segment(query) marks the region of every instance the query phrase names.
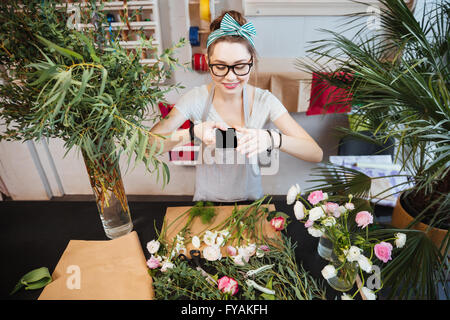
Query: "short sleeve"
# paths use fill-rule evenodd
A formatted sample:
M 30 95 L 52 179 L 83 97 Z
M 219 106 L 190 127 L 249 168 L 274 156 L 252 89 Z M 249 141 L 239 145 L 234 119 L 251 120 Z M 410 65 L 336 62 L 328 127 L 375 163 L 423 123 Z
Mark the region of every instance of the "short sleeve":
M 264 102 L 268 105 L 265 107 L 269 108 L 269 117 L 272 122 L 276 120 L 282 115 L 286 112 L 288 112 L 286 108 L 285 107 L 276 96 L 269 92 L 267 92 L 268 95 Z
M 196 87 L 181 96 L 179 100 L 175 103 L 174 108 L 177 108 L 180 113 L 184 115 L 187 120 L 191 120 L 193 122 L 197 121 L 201 115 L 201 110 L 205 100 L 204 96 L 201 92 L 200 88 Z

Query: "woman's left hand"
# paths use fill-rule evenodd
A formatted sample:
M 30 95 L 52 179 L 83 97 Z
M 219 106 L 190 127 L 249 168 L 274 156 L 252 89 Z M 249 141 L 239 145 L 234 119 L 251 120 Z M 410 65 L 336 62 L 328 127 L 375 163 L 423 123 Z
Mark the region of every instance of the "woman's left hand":
M 250 129 L 242 127 L 236 127 L 236 132 L 240 133 L 240 137 L 237 133 L 237 145 L 236 151 L 238 151 L 242 154 L 247 154 L 247 157 L 250 157 L 256 154 L 267 150 L 271 145 L 271 139 L 269 134 L 266 130 L 262 129 Z

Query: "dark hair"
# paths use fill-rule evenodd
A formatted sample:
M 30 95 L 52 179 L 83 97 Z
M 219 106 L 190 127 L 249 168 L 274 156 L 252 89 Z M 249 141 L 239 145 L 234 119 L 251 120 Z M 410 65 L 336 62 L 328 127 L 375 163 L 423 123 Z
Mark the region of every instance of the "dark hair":
M 257 61 L 257 54 L 256 49 L 252 46 L 248 40 L 240 36 L 236 35 L 229 35 L 221 37 L 213 42 L 208 48 L 207 52 L 210 57 L 216 44 L 220 42 L 225 42 L 240 43 L 246 46 L 247 49 L 251 55 L 253 59 L 255 65 Z M 227 13 L 238 23 L 241 25 L 241 26 L 248 22 L 239 11 L 229 10 L 231 11 L 225 11 L 213 21 L 210 25 L 210 32 L 220 29 L 220 25 L 223 18 Z

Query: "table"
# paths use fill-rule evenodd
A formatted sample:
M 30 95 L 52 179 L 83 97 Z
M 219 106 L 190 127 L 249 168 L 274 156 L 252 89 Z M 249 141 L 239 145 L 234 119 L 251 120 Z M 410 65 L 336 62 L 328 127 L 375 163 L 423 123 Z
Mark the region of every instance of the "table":
M 2 254 L 2 262 L 0 266 L 0 299 L 29 300 L 34 300 L 38 298 L 42 290 L 21 290 L 10 297 L 9 293 L 21 277 L 28 272 L 36 268 L 45 267 L 52 273 L 57 264 L 69 241 L 73 239 L 84 240 L 107 240 L 97 210 L 95 202 L 91 201 L 2 201 L 0 205 L 1 222 L 0 247 Z M 328 263 L 317 255 L 318 238 L 311 237 L 301 223 L 296 222 L 292 206 L 286 205 L 285 197 L 277 201 L 271 201 L 278 211 L 284 212 L 291 217 L 292 223 L 288 226 L 287 235 L 298 244 L 296 251 L 297 262 L 302 263 L 305 269 L 318 280 L 322 281 L 321 270 Z M 153 222 L 160 231 L 167 206 L 191 206 L 196 203 L 189 201 L 130 201 L 129 204 L 135 232 L 137 232 L 146 257 L 150 256 L 146 249 L 146 243 L 156 238 Z M 327 299 L 340 298 L 340 294 L 327 285 Z M 237 204 L 250 204 L 252 201 L 244 201 Z M 231 205 L 225 204 L 213 203 L 217 205 Z

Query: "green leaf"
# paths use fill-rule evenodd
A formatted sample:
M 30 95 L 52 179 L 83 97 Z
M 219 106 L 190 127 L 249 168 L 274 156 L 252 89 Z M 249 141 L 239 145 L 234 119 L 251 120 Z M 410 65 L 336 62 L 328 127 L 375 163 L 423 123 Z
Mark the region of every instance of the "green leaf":
M 50 48 L 52 48 L 56 50 L 60 54 L 69 58 L 74 58 L 80 61 L 83 61 L 83 56 L 71 50 L 64 48 L 63 48 L 44 38 L 38 35 L 35 36 L 39 39 L 39 40 Z
M 24 286 L 26 290 L 40 289 L 40 288 L 44 287 L 52 281 L 52 279 L 48 270 L 45 266 L 41 268 L 35 269 L 29 272 L 22 277 L 18 282 L 13 290 L 11 291 L 10 295 L 12 295 L 18 291 L 18 290 Z

